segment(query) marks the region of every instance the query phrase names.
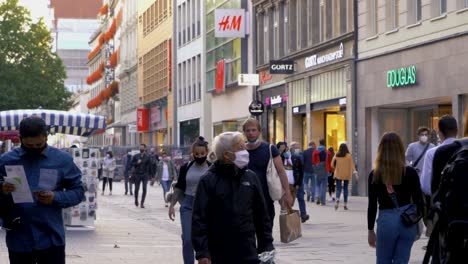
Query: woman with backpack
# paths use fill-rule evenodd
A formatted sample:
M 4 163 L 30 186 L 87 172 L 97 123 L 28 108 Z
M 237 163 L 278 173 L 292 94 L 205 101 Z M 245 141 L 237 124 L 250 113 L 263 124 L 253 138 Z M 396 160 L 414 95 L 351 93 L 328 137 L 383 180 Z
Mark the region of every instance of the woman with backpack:
M 191 240 L 192 211 L 194 198 L 200 178 L 205 174 L 211 164 L 211 163 L 207 161 L 208 149 L 208 144 L 201 135 L 192 146 L 192 152 L 193 160 L 181 166 L 178 180 L 174 187 L 174 192 L 170 200 L 169 215 L 170 220 L 174 220 L 175 216 L 175 211 L 174 207 L 177 202 L 181 201 L 180 213 L 181 217 L 183 247 L 183 254 L 184 264 L 193 264 L 195 260 L 194 251 Z
M 417 235 L 417 225 L 404 220 L 402 216 L 407 216 L 410 210 L 417 206 L 416 214 L 422 215 L 424 205 L 422 198 L 419 177 L 415 169 L 406 165 L 405 156 L 405 152 L 401 138 L 395 132 L 388 132 L 383 135 L 380 141 L 376 158 L 373 169 L 370 174 L 368 180 L 369 191 L 368 202 L 368 242 L 370 246 L 376 248 L 377 263 L 408 263 L 411 253 L 411 249 Z M 377 212 L 377 204 L 379 207 L 379 214 L 377 224 L 377 234 L 375 233 L 374 228 Z
M 333 158 L 331 163 L 331 167 L 335 169 L 334 172 L 334 177 L 336 180 L 336 199 L 335 210 L 339 209 L 340 196 L 343 191 L 344 203 L 344 210 L 348 210 L 347 204 L 348 200 L 348 186 L 352 175 L 355 171 L 355 165 L 351 154 L 350 153 L 346 144 L 342 143 L 339 148 L 339 150 Z

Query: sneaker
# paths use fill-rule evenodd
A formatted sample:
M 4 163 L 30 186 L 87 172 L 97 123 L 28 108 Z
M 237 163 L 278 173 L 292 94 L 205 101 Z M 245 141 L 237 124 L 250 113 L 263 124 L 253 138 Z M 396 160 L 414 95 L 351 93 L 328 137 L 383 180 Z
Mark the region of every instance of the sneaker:
M 109 195 L 112 196 L 112 192 L 110 192 Z
M 130 192 L 130 195 L 133 195 L 133 192 Z
M 316 203 L 318 206 L 320 204 L 320 200 L 321 199 L 317 198 Z
M 334 200 L 335 199 L 331 197 L 327 200 L 330 202 L 333 202 Z
M 165 207 L 167 208 L 168 207 L 168 203 L 165 203 Z
M 344 205 L 344 210 L 348 210 L 348 209 L 347 205 Z
M 333 202 L 337 200 L 336 199 L 335 197 L 332 197 L 332 200 Z
M 307 194 L 307 201 L 310 201 L 311 199 L 311 198 L 310 194 Z
M 335 210 L 338 210 L 339 206 L 339 201 L 337 201 L 334 207 L 335 207 Z
M 127 195 L 128 192 L 127 191 L 123 194 L 126 195 Z
M 138 207 L 139 205 L 138 201 L 135 201 L 135 206 Z
M 141 203 L 141 208 L 145 208 L 146 207 L 142 204 Z
M 301 216 L 301 222 L 304 223 L 310 219 L 308 218 L 310 218 L 308 214 Z

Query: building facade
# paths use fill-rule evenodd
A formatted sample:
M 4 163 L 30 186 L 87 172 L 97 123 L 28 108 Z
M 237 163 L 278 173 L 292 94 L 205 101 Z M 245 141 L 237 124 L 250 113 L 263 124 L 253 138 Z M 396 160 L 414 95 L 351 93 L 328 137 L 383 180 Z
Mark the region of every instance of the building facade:
M 151 145 L 171 145 L 175 143 L 173 135 L 174 113 L 173 86 L 172 70 L 173 66 L 172 59 L 172 45 L 173 23 L 172 15 L 173 11 L 173 0 L 140 0 L 138 4 L 138 68 L 137 72 L 138 78 L 138 96 L 139 102 L 137 114 L 137 125 L 140 143 L 145 143 Z
M 174 68 L 175 84 L 176 121 L 177 132 L 175 136 L 175 143 L 180 146 L 187 146 L 192 144 L 198 136 L 203 135 L 206 139 L 211 138 L 211 112 L 208 110 L 211 108 L 210 97 L 202 87 L 203 79 L 205 70 L 204 59 L 205 61 L 204 48 L 205 42 L 203 36 L 205 20 L 203 14 L 205 1 L 201 0 L 179 0 L 174 7 L 174 47 L 176 51 L 174 58 L 176 63 Z
M 372 163 L 375 158 L 380 138 L 385 131 L 393 131 L 398 133 L 406 146 L 417 139 L 416 132 L 419 126 L 427 126 L 432 132 L 434 143 L 437 143 L 436 131 L 439 118 L 443 115 L 450 114 L 457 118 L 460 128 L 462 127 L 463 113 L 466 109 L 468 76 L 466 70 L 468 57 L 468 2 L 463 0 L 445 1 L 446 0 L 394 1 L 362 0 L 359 3 L 359 12 L 357 84 L 358 103 L 357 107 L 358 125 L 359 167 L 361 172 L 369 172 L 372 168 Z M 366 194 L 367 186 L 366 177 L 361 177 L 359 185 L 359 194 Z
M 254 73 L 253 62 L 252 36 L 249 32 L 243 37 L 227 38 L 215 36 L 216 28 L 222 27 L 222 21 L 215 21 L 215 10 L 220 9 L 241 9 L 247 12 L 246 15 L 252 17 L 252 2 L 247 0 L 217 1 L 207 0 L 204 13 L 206 18 L 205 49 L 206 56 L 205 65 L 205 84 L 206 90 L 211 96 L 211 116 L 213 137 L 227 131 L 238 131 L 242 130 L 241 125 L 250 115 L 248 108 L 249 104 L 253 97 L 253 90 L 252 86 L 239 86 L 238 79 L 239 74 L 244 73 Z M 220 89 L 216 89 L 216 81 L 217 75 L 223 79 Z M 221 62 L 223 70 L 217 73 Z M 246 27 L 251 27 L 248 23 Z
M 257 99 L 265 105 L 266 110 L 260 117 L 264 139 L 270 143 L 299 141 L 305 148 L 310 140 L 317 142 L 324 137 L 327 147 L 338 148 L 340 143 L 347 142 L 351 150 L 353 146 L 353 121 L 352 110 L 354 101 L 352 79 L 354 67 L 354 19 L 354 1 L 344 0 L 337 1 L 327 0 L 314 1 L 300 0 L 269 1 L 260 0 L 253 1 L 255 11 L 256 51 L 256 69 L 260 76 L 260 84 L 256 92 Z
M 137 84 L 138 86 L 138 56 L 137 52 L 138 26 L 138 20 L 137 1 L 127 0 L 123 0 L 122 3 L 123 7 L 122 30 L 120 37 L 121 46 L 120 51 L 120 71 L 119 75 L 120 83 L 120 101 L 121 105 L 120 109 L 121 115 L 120 127 L 122 128 L 122 145 L 127 146 L 135 146 L 139 144 L 139 140 L 136 125 L 137 118 L 136 113 L 136 109 L 138 105 Z

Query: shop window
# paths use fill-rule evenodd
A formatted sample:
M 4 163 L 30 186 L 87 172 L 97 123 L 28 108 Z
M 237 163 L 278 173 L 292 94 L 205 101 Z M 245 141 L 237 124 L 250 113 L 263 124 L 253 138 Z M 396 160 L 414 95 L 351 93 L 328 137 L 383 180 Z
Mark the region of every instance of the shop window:
M 339 149 L 339 145 L 344 142 L 346 142 L 346 124 L 345 113 L 325 113 L 325 120 L 326 144 L 327 148 L 332 147 L 334 148 L 335 152 Z

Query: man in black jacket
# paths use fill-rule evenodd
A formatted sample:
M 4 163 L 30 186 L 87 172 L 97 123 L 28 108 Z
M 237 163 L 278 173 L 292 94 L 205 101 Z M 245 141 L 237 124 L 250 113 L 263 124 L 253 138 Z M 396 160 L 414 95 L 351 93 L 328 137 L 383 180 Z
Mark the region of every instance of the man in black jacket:
M 144 205 L 147 189 L 148 180 L 151 174 L 151 160 L 150 156 L 146 152 L 146 145 L 141 143 L 140 148 L 140 153 L 133 156 L 132 162 L 132 166 L 135 167 L 135 171 L 136 175 L 134 192 L 135 196 L 135 206 L 139 206 L 138 200 L 140 185 L 141 182 L 143 187 L 141 202 L 140 204 L 141 208 L 145 208 Z
M 272 251 L 274 248 L 272 243 L 271 224 L 259 179 L 254 172 L 246 168 L 249 161 L 249 154 L 245 149 L 245 145 L 242 134 L 238 132 L 225 132 L 214 139 L 214 150 L 217 160 L 199 182 L 195 198 L 192 219 L 192 241 L 196 254 L 196 258 L 199 264 L 248 264 L 259 263 L 258 254 L 267 251 Z

